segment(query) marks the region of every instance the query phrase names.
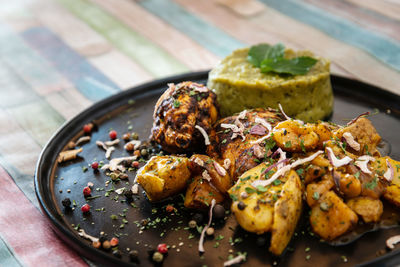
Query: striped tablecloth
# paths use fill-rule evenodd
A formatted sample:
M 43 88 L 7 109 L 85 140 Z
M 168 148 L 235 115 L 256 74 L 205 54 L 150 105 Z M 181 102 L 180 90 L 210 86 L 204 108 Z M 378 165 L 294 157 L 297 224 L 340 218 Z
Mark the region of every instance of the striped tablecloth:
M 93 103 L 120 91 L 153 79 L 186 72 L 209 69 L 233 50 L 247 45 L 263 42 L 276 43 L 281 42 L 296 49 L 308 49 L 332 60 L 332 72 L 376 85 L 400 95 L 400 2 L 396 0 L 322 0 L 161 0 L 2 0 L 0 7 L 0 220 L 0 266 L 75 266 L 88 265 L 85 261 L 63 244 L 49 228 L 49 224 L 41 213 L 34 193 L 33 182 L 34 167 L 43 146 L 60 125 Z

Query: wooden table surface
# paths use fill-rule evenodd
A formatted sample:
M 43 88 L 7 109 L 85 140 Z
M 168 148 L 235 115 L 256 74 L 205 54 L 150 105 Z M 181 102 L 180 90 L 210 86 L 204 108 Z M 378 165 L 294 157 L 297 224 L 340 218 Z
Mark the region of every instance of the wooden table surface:
M 222 58 L 237 48 L 262 42 L 275 43 L 280 42 L 295 49 L 307 49 L 330 59 L 332 73 L 360 80 L 400 95 L 400 0 L 246 0 L 136 0 L 2 0 L 0 7 L 0 236 L 0 266 L 73 266 L 88 265 L 76 253 L 65 246 L 54 234 L 39 209 L 33 186 L 34 167 L 41 149 L 51 136 L 64 122 L 95 102 L 120 91 L 153 79 L 186 72 L 210 69 Z

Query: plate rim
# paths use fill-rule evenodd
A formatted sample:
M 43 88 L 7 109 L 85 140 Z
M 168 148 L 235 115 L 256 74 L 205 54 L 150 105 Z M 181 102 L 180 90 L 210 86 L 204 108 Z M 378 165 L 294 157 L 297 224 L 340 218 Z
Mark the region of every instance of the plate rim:
M 61 239 L 69 244 L 78 255 L 85 257 L 98 263 L 105 263 L 109 265 L 130 266 L 137 266 L 137 263 L 130 263 L 121 260 L 110 254 L 94 248 L 87 244 L 56 218 L 60 214 L 55 215 L 52 211 L 51 206 L 46 200 L 44 195 L 45 180 L 49 180 L 48 177 L 42 177 L 43 170 L 43 166 L 55 141 L 66 129 L 71 128 L 75 124 L 81 124 L 80 118 L 86 117 L 93 111 L 100 109 L 106 105 L 114 102 L 121 106 L 122 101 L 117 101 L 128 96 L 132 97 L 153 93 L 158 89 L 159 90 L 161 84 L 174 83 L 194 79 L 207 79 L 209 70 L 204 71 L 190 72 L 166 77 L 150 81 L 117 93 L 94 103 L 63 123 L 49 139 L 41 151 L 35 166 L 34 179 L 34 184 L 35 192 L 40 208 L 53 229 Z M 352 87 L 351 92 L 361 98 L 366 102 L 371 102 L 368 96 L 372 94 L 377 94 L 382 98 L 386 99 L 387 106 L 391 109 L 395 109 L 396 115 L 400 115 L 400 96 L 384 89 L 358 80 L 336 75 L 330 75 L 334 94 L 336 90 L 341 93 L 346 93 L 342 90 L 335 88 L 334 84 L 352 84 L 357 83 L 363 90 Z M 400 254 L 400 248 L 366 262 L 362 263 L 356 266 L 371 266 L 378 263 L 382 264 L 393 259 Z M 46 172 L 51 173 L 52 168 Z

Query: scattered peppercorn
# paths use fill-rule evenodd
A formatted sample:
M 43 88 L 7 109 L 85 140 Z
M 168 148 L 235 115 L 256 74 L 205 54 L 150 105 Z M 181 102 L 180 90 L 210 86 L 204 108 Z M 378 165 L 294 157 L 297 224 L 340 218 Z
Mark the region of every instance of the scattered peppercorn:
M 164 243 L 160 244 L 157 246 L 158 253 L 159 252 L 163 254 L 166 254 L 168 251 L 167 245 Z
M 139 252 L 137 250 L 133 250 L 129 252 L 129 256 L 131 261 L 135 262 L 139 262 Z
M 110 240 L 110 245 L 113 247 L 117 246 L 119 242 L 118 238 L 114 237 Z
M 139 138 L 138 134 L 136 132 L 132 132 L 131 136 L 133 140 L 138 140 Z
M 148 220 L 146 219 L 142 219 L 141 222 L 142 225 L 145 226 L 148 224 Z
M 196 228 L 197 224 L 195 220 L 191 220 L 191 222 L 190 220 L 188 224 L 189 228 L 195 229 L 193 228 Z
M 137 161 L 133 161 L 131 166 L 134 168 L 139 168 L 139 162 Z
M 109 133 L 110 140 L 111 139 L 113 140 L 117 138 L 117 132 L 115 130 L 111 130 Z
M 118 250 L 113 250 L 112 254 L 116 257 L 119 258 L 123 257 L 122 256 L 121 252 Z
M 128 143 L 127 145 L 126 143 L 125 149 L 129 152 L 134 150 L 134 144 L 130 143 Z
M 88 204 L 86 204 L 81 207 L 81 211 L 84 213 L 86 213 L 90 212 L 90 205 Z
M 123 133 L 122 139 L 125 141 L 129 141 L 131 136 L 130 137 L 130 133 L 125 133 L 124 135 Z
M 266 239 L 264 236 L 258 236 L 256 242 L 257 246 L 261 246 L 260 247 L 265 245 L 267 240 Z
M 193 220 L 199 225 L 203 222 L 204 217 L 203 214 L 199 213 L 197 213 L 193 216 Z
M 111 248 L 111 245 L 109 241 L 107 240 L 105 240 L 102 244 L 103 249 L 108 250 Z
M 93 247 L 97 249 L 101 247 L 101 242 L 99 241 L 93 241 L 92 244 Z
M 208 229 L 207 227 L 206 234 L 210 236 L 214 234 L 214 228 L 213 227 L 209 227 Z
M 240 201 L 237 205 L 238 209 L 240 210 L 244 210 L 246 208 L 246 204 L 244 202 Z
M 128 179 L 128 174 L 124 173 L 120 173 L 119 176 L 120 179 Z
M 62 200 L 62 204 L 65 208 L 69 208 L 71 205 L 71 200 L 68 198 L 66 198 Z
M 126 198 L 131 200 L 132 198 L 133 200 L 133 193 L 130 189 L 126 189 L 125 191 L 124 189 L 124 195 Z
M 218 204 L 216 204 L 213 210 L 213 217 L 217 219 L 221 219 L 224 218 L 225 214 L 225 209 L 222 205 Z
M 97 170 L 99 166 L 99 163 L 98 162 L 94 162 L 91 164 L 91 168 L 94 170 Z
M 140 151 L 139 150 L 135 150 L 133 154 L 135 156 L 140 157 L 141 155 Z
M 84 187 L 83 192 L 83 194 L 86 198 L 87 197 L 91 195 L 91 188 L 89 186 L 85 186 L 87 187 Z
M 155 262 L 160 263 L 162 262 L 164 257 L 163 254 L 162 254 L 159 252 L 155 252 L 152 257 L 152 260 Z
M 91 133 L 93 126 L 92 124 L 85 124 L 83 127 L 83 129 L 84 133 L 88 134 Z
M 147 156 L 148 154 L 148 153 L 147 149 L 143 149 L 145 148 L 141 149 L 141 151 L 140 152 L 143 157 Z
M 166 211 L 170 213 L 174 211 L 174 209 L 173 205 L 167 205 L 166 207 Z

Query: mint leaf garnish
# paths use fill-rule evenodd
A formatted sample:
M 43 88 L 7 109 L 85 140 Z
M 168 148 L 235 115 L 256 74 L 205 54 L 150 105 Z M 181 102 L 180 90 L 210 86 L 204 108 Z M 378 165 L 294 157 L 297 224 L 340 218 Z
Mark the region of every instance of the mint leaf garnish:
M 256 67 L 260 68 L 262 73 L 273 72 L 281 74 L 302 75 L 306 74 L 317 61 L 316 59 L 306 56 L 289 59 L 284 58 L 284 53 L 285 49 L 284 45 L 279 43 L 273 46 L 266 44 L 262 44 L 256 45 L 251 47 L 248 53 L 248 61 Z

